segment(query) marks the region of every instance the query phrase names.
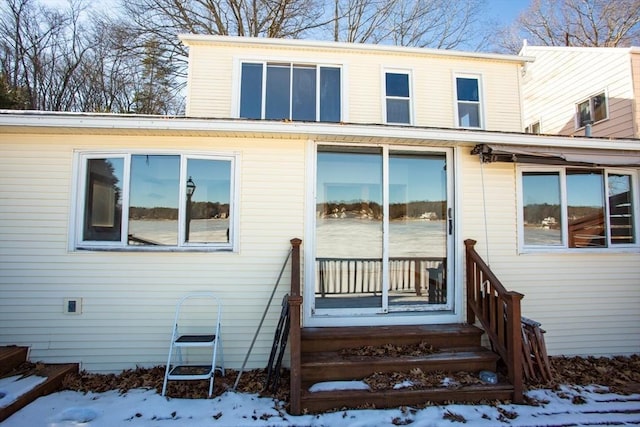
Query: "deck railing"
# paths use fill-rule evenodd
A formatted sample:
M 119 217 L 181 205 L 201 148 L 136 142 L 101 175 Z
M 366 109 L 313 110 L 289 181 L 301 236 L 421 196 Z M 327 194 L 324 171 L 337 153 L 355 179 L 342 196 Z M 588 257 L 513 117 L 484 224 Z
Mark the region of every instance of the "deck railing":
M 493 350 L 499 354 L 507 367 L 509 379 L 514 388 L 514 402 L 522 403 L 523 392 L 521 316 L 521 304 L 522 294 L 511 291 L 507 291 L 490 269 L 475 250 L 476 241 L 469 239 L 464 241 L 466 248 L 467 317 L 467 323 L 474 324 L 477 320 L 481 324 L 491 343 Z
M 291 285 L 289 297 L 290 313 L 289 345 L 290 349 L 290 413 L 298 416 L 301 412 L 301 314 L 302 297 L 300 293 L 301 285 L 301 268 L 300 247 L 303 240 L 295 238 L 290 241 L 292 246 L 291 263 Z

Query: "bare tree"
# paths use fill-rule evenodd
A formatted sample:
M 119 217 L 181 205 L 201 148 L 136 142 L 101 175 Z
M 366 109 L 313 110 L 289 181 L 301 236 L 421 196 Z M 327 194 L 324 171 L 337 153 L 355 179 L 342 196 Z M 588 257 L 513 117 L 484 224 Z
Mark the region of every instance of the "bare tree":
M 515 52 L 520 48 L 522 39 L 526 39 L 532 44 L 554 46 L 581 46 L 604 47 L 629 46 L 640 42 L 640 0 L 534 0 L 530 7 L 522 13 L 512 27 L 503 31 L 499 44 L 503 50 Z M 514 42 L 519 38 L 519 43 Z
M 70 2 L 69 13 L 63 13 L 57 10 L 43 7 L 33 0 L 6 0 L 1 10 L 0 25 L 2 59 L 2 70 L 8 77 L 11 86 L 15 88 L 25 88 L 28 108 L 47 110 L 63 110 L 71 108 L 79 68 L 88 49 L 87 40 L 83 37 L 80 21 L 82 6 L 79 0 Z
M 175 64 L 177 77 L 186 78 L 186 50 L 177 37 L 180 33 L 282 38 L 301 38 L 309 31 L 327 22 L 321 22 L 324 12 L 321 0 L 122 0 L 121 4 L 127 18 L 121 25 L 128 26 L 129 30 L 138 37 L 137 47 L 142 53 L 147 42 L 152 39 L 158 41 L 162 46 L 165 58 Z
M 482 32 L 481 13 L 485 6 L 484 0 L 470 0 L 463 2 L 453 2 L 449 0 L 334 0 L 333 40 L 338 41 L 368 43 L 384 43 L 402 46 L 425 47 L 448 49 L 463 47 L 477 50 L 483 43 L 472 46 Z

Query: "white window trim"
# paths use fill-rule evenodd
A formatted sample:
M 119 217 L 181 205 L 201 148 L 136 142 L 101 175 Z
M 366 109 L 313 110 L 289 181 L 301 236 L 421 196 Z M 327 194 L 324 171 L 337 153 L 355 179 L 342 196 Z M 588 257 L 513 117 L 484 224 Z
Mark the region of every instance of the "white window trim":
M 467 129 L 486 129 L 485 114 L 486 109 L 482 74 L 478 73 L 454 72 L 452 84 L 453 85 L 454 117 L 454 128 Z M 464 78 L 475 79 L 478 81 L 479 101 L 477 104 L 479 107 L 479 127 L 470 127 L 462 126 L 459 122 L 459 115 L 458 106 L 459 102 L 470 103 L 467 101 L 459 101 L 457 91 L 457 78 Z
M 533 135 L 540 134 L 544 133 L 542 131 L 541 119 L 537 119 L 532 121 L 527 125 L 525 129 L 525 133 L 531 134 Z M 539 132 L 537 133 L 532 132 L 533 126 L 537 124 L 538 126 Z
M 146 252 L 185 252 L 194 251 L 217 252 L 239 252 L 239 219 L 240 154 L 236 152 L 232 153 L 165 150 L 125 150 L 103 151 L 82 150 L 74 152 L 72 193 L 71 210 L 69 230 L 69 252 L 89 250 L 100 251 Z M 230 161 L 230 190 L 231 194 L 229 212 L 229 242 L 201 243 L 184 242 L 183 227 L 179 227 L 178 245 L 156 246 L 137 246 L 128 244 L 129 198 L 131 157 L 135 155 L 171 155 L 180 157 L 180 178 L 182 183 L 187 181 L 186 161 L 190 159 L 201 159 Z M 122 226 L 120 242 L 100 241 L 82 241 L 86 190 L 86 171 L 88 160 L 106 157 L 119 157 L 124 159 L 122 195 Z M 186 189 L 181 185 L 179 189 L 179 203 L 181 206 L 186 199 Z M 179 208 L 179 225 L 184 221 L 184 210 Z
M 414 101 L 412 70 L 406 69 L 390 68 L 382 68 L 381 75 L 382 75 L 381 82 L 382 106 L 382 123 L 393 125 L 414 125 L 415 121 L 414 116 L 414 109 L 413 105 Z M 397 122 L 387 122 L 387 99 L 394 99 L 403 100 L 407 99 L 403 97 L 387 96 L 386 91 L 386 77 L 387 73 L 396 74 L 404 74 L 408 76 L 409 94 L 409 123 Z
M 575 116 L 574 120 L 575 130 L 580 130 L 586 127 L 580 125 L 580 114 L 579 105 L 585 102 L 585 101 L 589 101 L 590 111 L 591 116 L 593 116 L 593 111 L 591 111 L 592 104 L 591 99 L 603 93 L 605 97 L 606 117 L 598 121 L 593 121 L 592 125 L 603 122 L 609 120 L 610 116 L 609 101 L 609 96 L 607 88 L 594 92 L 588 96 L 576 102 L 574 106 Z
M 262 79 L 261 108 L 261 118 L 258 120 L 265 120 L 266 106 L 266 84 L 267 66 L 275 64 L 289 65 L 291 72 L 294 66 L 312 66 L 316 68 L 316 122 L 320 123 L 320 69 L 324 67 L 340 69 L 340 122 L 348 121 L 346 105 L 346 93 L 345 82 L 346 64 L 318 62 L 311 59 L 298 59 L 290 57 L 270 57 L 260 56 L 256 57 L 238 57 L 234 59 L 233 72 L 234 76 L 232 84 L 232 90 L 233 92 L 231 109 L 232 117 L 236 118 L 240 118 L 240 103 L 242 87 L 242 64 L 247 63 L 262 64 L 263 68 Z M 290 101 L 289 110 L 290 118 L 292 114 L 292 106 Z M 290 89 L 293 83 L 290 77 Z M 290 98 L 293 93 L 290 91 Z
M 600 248 L 568 248 L 569 237 L 568 232 L 567 196 L 566 181 L 566 169 L 579 169 L 579 167 L 566 166 L 522 165 L 518 164 L 516 168 L 517 214 L 518 250 L 520 254 L 535 253 L 581 253 L 585 254 L 604 253 L 638 252 L 640 248 L 640 199 L 639 195 L 640 183 L 638 171 L 631 169 L 609 167 L 593 168 L 587 167 L 584 169 L 598 169 L 603 171 L 604 189 L 605 218 L 607 219 L 607 246 Z M 560 201 L 561 205 L 562 245 L 524 245 L 524 197 L 522 180 L 523 172 L 558 172 L 560 179 Z M 630 244 L 620 244 L 612 245 L 608 220 L 610 211 L 607 182 L 608 174 L 625 174 L 631 176 L 632 194 L 634 210 L 634 230 L 636 243 Z

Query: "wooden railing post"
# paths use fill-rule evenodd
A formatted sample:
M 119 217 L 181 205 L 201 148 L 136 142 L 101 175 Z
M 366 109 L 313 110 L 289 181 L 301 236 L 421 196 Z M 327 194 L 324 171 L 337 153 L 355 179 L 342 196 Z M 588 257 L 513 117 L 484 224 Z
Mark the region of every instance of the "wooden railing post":
M 475 315 L 472 306 L 472 302 L 475 302 L 475 298 L 474 277 L 475 277 L 473 263 L 470 253 L 474 248 L 477 242 L 471 238 L 464 241 L 466 252 L 465 261 L 466 259 L 466 297 L 467 305 L 466 303 L 467 311 L 467 323 L 471 325 L 475 324 Z
M 508 350 L 508 357 L 507 364 L 509 377 L 514 389 L 514 403 L 522 403 L 523 399 L 523 378 L 522 355 L 522 341 L 521 318 L 521 300 L 525 296 L 517 292 L 511 291 L 504 297 L 510 301 L 506 304 L 507 312 L 507 343 L 511 344 Z
M 290 327 L 289 334 L 290 356 L 290 413 L 298 416 L 301 412 L 301 313 L 302 297 L 300 294 L 301 281 L 300 254 L 301 239 L 295 238 L 290 241 L 292 246 L 291 269 L 291 287 L 288 300 L 290 308 Z

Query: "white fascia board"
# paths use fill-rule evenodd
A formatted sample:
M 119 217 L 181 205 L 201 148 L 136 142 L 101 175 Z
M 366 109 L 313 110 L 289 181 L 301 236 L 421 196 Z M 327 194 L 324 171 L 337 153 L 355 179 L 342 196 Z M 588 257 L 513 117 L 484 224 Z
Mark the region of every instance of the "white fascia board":
M 110 114 L 39 112 L 27 112 L 0 110 L 0 133 L 7 133 L 2 129 L 9 127 L 53 129 L 87 129 L 109 131 L 194 133 L 209 134 L 268 135 L 272 137 L 299 137 L 327 140 L 334 137 L 364 138 L 383 141 L 398 140 L 413 140 L 417 142 L 434 142 L 451 143 L 455 145 L 470 144 L 502 144 L 518 146 L 559 147 L 640 151 L 640 139 L 618 139 L 557 136 L 475 130 L 368 124 L 301 122 L 233 119 L 215 119 L 157 116 L 145 116 Z
M 533 62 L 535 58 L 526 56 L 488 53 L 450 50 L 445 49 L 421 48 L 360 43 L 333 42 L 301 39 L 290 39 L 255 37 L 246 37 L 211 35 L 193 34 L 181 34 L 177 36 L 182 43 L 188 46 L 199 44 L 214 45 L 240 45 L 261 47 L 304 48 L 338 50 L 395 53 L 409 54 L 419 56 L 433 56 L 456 57 L 514 62 L 518 63 Z

